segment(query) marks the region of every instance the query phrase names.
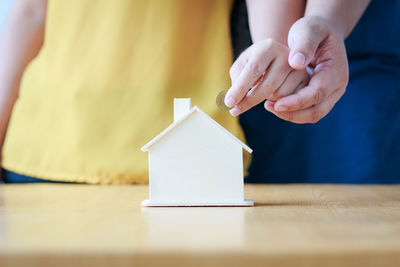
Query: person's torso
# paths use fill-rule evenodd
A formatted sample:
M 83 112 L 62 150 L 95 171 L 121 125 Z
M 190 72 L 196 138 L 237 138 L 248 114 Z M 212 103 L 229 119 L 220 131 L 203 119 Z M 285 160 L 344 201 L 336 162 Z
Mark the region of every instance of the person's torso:
M 398 64 L 400 61 L 400 18 L 399 14 L 400 10 L 400 1 L 396 0 L 387 0 L 383 1 L 377 0 L 372 0 L 364 13 L 351 33 L 345 41 L 347 54 L 351 63 L 354 60 L 362 60 L 371 57 L 379 58 L 388 63 L 396 62 Z
M 193 102 L 230 130 L 237 134 L 239 130 L 236 120 L 227 113 L 218 111 L 213 100 L 218 91 L 229 86 L 229 67 L 232 61 L 229 31 L 230 1 L 197 1 L 177 0 L 173 1 L 107 0 L 75 0 L 65 1 L 49 0 L 44 46 L 39 55 L 28 67 L 24 75 L 20 90 L 20 96 L 13 111 L 3 151 L 3 167 L 12 171 L 40 178 L 98 183 L 143 182 L 147 181 L 147 155 L 138 149 L 173 121 L 173 97 L 191 97 Z

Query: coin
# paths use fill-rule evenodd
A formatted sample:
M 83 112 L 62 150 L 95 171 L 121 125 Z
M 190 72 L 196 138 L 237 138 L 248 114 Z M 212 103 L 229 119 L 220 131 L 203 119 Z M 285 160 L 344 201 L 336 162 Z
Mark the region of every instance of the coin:
M 228 107 L 225 103 L 225 97 L 228 90 L 223 90 L 219 92 L 216 97 L 216 104 L 218 108 L 224 111 L 228 111 L 228 110 L 232 109 L 232 107 Z

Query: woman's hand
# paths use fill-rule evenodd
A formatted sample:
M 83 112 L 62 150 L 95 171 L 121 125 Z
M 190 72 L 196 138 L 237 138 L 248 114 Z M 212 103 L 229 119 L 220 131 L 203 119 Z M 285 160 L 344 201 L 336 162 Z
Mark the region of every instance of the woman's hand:
M 292 27 L 289 33 L 289 45 L 291 49 L 289 60 L 290 65 L 294 68 L 299 69 L 303 69 L 308 65 L 314 68 L 309 84 L 305 87 L 293 94 L 279 99 L 275 103 L 267 102 L 265 108 L 282 119 L 297 123 L 315 123 L 328 114 L 329 112 L 344 93 L 348 82 L 348 65 L 345 47 L 343 37 L 326 20 L 316 17 L 306 17 L 297 21 Z
M 266 104 L 267 109 L 275 114 L 282 119 L 297 123 L 315 123 L 328 114 L 333 107 L 342 96 L 346 89 L 349 77 L 348 63 L 344 43 L 344 39 L 350 34 L 371 0 L 333 0 L 329 1 L 311 0 L 307 0 L 306 12 L 304 17 L 295 22 L 289 31 L 288 40 L 288 44 L 290 48 L 289 64 L 295 69 L 303 69 L 307 66 L 315 67 L 309 85 L 292 95 L 279 99 L 276 103 L 268 102 Z
M 252 45 L 245 51 L 240 56 L 234 63 L 230 71 L 232 86 L 228 91 L 224 101 L 226 105 L 234 108 L 229 111 L 234 117 L 246 111 L 256 105 L 267 99 L 276 101 L 280 98 L 291 94 L 295 92 L 306 85 L 309 79 L 308 73 L 304 70 L 293 70 L 289 65 L 287 59 L 289 55 L 289 48 L 271 39 L 266 39 Z

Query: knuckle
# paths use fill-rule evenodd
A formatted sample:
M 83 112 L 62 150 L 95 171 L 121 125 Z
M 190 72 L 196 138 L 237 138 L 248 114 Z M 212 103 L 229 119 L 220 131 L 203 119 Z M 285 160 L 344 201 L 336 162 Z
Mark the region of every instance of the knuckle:
M 262 43 L 265 48 L 268 49 L 272 48 L 275 44 L 275 40 L 271 38 L 268 38 L 264 40 L 263 39 Z
M 276 101 L 280 98 L 281 98 L 280 94 L 279 92 L 275 92 L 267 98 L 269 99 L 267 100 Z
M 267 38 L 259 43 L 260 47 L 260 49 L 266 53 L 271 52 L 271 50 L 276 50 L 282 48 L 286 48 L 288 51 L 289 49 L 282 45 L 278 42 L 275 40 L 271 38 Z
M 261 75 L 264 71 L 262 68 L 262 66 L 257 62 L 249 62 L 247 65 L 248 73 L 249 71 L 250 75 L 257 77 Z
M 316 123 L 322 118 L 320 110 L 316 107 L 314 106 L 312 109 L 310 121 L 310 123 L 314 124 Z
M 286 115 L 286 119 L 289 121 L 294 121 L 295 115 L 294 117 L 294 112 L 288 112 Z
M 242 68 L 243 70 L 244 64 L 240 61 L 238 60 L 234 62 L 232 66 L 231 66 L 229 70 L 229 75 L 230 73 L 231 78 L 238 75 L 238 71 L 239 73 Z
M 324 88 L 320 87 L 318 87 L 315 89 L 314 96 L 314 103 L 317 104 L 322 102 L 325 98 L 325 92 Z
M 314 89 L 320 89 L 324 90 L 328 88 L 327 87 L 324 81 L 320 79 L 316 81 L 315 81 L 314 85 Z
M 299 96 L 295 102 L 295 106 L 298 108 L 302 108 L 306 106 L 306 104 L 307 104 L 305 99 L 302 97 L 301 96 L 301 95 L 297 93 L 297 96 Z

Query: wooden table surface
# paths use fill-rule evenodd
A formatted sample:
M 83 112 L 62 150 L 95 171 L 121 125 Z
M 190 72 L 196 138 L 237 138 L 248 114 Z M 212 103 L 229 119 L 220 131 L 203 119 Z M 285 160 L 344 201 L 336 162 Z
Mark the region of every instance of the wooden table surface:
M 252 207 L 164 208 L 142 208 L 139 203 L 148 196 L 148 186 L 102 186 L 43 184 L 28 185 L 0 185 L 0 266 L 75 266 L 81 264 L 85 266 L 186 266 L 284 266 L 390 266 L 400 266 L 400 186 L 345 186 L 323 185 L 247 185 L 245 196 L 254 198 L 256 205 Z

